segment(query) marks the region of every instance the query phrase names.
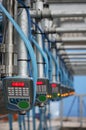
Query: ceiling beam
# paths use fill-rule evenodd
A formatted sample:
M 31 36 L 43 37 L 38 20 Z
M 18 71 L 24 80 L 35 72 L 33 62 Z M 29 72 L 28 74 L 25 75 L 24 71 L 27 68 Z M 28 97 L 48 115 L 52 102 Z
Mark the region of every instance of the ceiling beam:
M 67 17 L 86 17 L 86 10 L 76 11 L 72 11 L 74 12 L 68 11 L 68 10 L 63 12 L 62 10 L 58 11 L 51 11 L 51 13 L 48 11 L 42 11 L 44 12 L 38 11 L 38 12 L 34 10 L 32 10 L 31 12 L 30 10 L 31 17 L 34 18 L 52 18 L 50 17 L 54 18 Z
M 78 27 L 80 28 L 76 27 L 71 27 L 73 28 L 66 27 L 68 28 L 65 27 L 61 28 L 63 27 L 60 27 L 56 28 L 50 28 L 49 30 L 45 30 L 45 33 L 85 33 L 86 31 L 86 27 Z
M 47 0 L 48 3 L 86 3 L 86 1 L 84 0 Z
M 70 37 L 72 38 L 66 37 L 68 38 L 62 37 L 61 39 L 63 43 L 72 43 L 76 42 L 74 43 L 79 42 L 77 43 L 81 42 L 79 43 L 85 42 L 86 44 L 86 37 Z
M 58 47 L 56 48 L 60 50 L 65 50 L 63 49 L 68 50 L 86 50 L 86 45 L 84 46 L 66 46 L 62 45 Z
M 64 59 L 86 59 L 86 55 L 82 55 L 78 54 L 80 55 L 70 55 L 60 56 Z
M 71 56 L 75 55 L 73 56 L 81 55 L 84 56 L 82 55 L 86 55 L 86 52 L 81 51 L 83 52 L 66 52 L 62 50 L 60 50 L 59 53 L 60 55 L 65 56 Z

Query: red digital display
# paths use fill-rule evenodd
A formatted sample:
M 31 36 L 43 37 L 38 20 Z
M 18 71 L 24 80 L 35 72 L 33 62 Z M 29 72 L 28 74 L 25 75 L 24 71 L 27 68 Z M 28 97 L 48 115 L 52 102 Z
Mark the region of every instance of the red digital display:
M 50 85 L 53 87 L 51 88 L 56 88 L 57 86 L 58 85 L 54 83 Z
M 38 81 L 37 80 L 36 85 L 42 85 L 45 84 L 41 81 Z
M 12 87 L 24 87 L 25 85 L 25 83 L 23 82 L 12 82 L 11 86 L 12 84 Z

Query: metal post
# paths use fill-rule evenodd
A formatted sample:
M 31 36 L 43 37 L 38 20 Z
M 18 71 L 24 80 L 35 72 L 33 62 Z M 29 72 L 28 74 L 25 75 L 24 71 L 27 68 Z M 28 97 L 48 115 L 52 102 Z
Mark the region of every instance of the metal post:
M 82 127 L 83 123 L 82 119 L 83 121 L 83 103 L 82 96 L 78 97 L 80 98 L 80 127 Z
M 60 126 L 62 129 L 63 125 L 63 100 L 61 100 L 60 103 Z

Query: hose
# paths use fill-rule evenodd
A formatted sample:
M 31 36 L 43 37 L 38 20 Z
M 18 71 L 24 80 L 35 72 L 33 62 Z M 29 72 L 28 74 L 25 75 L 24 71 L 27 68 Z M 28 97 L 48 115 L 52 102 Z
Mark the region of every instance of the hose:
M 36 58 L 32 47 L 29 40 L 27 38 L 19 26 L 11 16 L 8 11 L 4 8 L 4 7 L 0 2 L 0 8 L 2 11 L 7 17 L 14 26 L 16 30 L 17 31 L 24 42 L 28 50 L 32 61 L 33 75 L 34 91 L 34 100 L 35 102 L 36 92 L 36 88 L 37 74 L 37 69 Z
M 46 38 L 48 42 L 52 43 L 56 43 L 56 41 L 53 41 L 49 40 L 49 39 L 46 35 L 35 22 L 31 19 L 32 24 L 34 24 L 36 28 L 40 31 L 43 36 L 44 34 L 45 40 Z

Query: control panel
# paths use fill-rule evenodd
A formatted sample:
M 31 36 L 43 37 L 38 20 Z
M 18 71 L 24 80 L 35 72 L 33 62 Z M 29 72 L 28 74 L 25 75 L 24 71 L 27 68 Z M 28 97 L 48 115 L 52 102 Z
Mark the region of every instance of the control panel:
M 51 83 L 50 85 L 52 89 L 52 100 L 59 100 L 60 95 L 59 90 L 60 84 L 55 82 Z
M 3 79 L 3 86 L 4 90 L 3 90 L 5 94 L 5 100 L 6 108 L 9 110 L 22 112 L 20 111 L 27 111 L 32 107 L 33 101 L 33 95 L 34 97 L 33 93 L 34 95 L 33 90 L 33 80 L 29 78 L 15 78 L 11 77 L 13 78 L 7 78 Z
M 49 80 L 44 78 L 39 78 L 37 81 L 36 86 L 37 84 L 36 97 L 36 105 L 40 106 L 46 104 L 48 100 L 47 96 L 49 93 L 49 88 L 48 90 L 49 86 Z

